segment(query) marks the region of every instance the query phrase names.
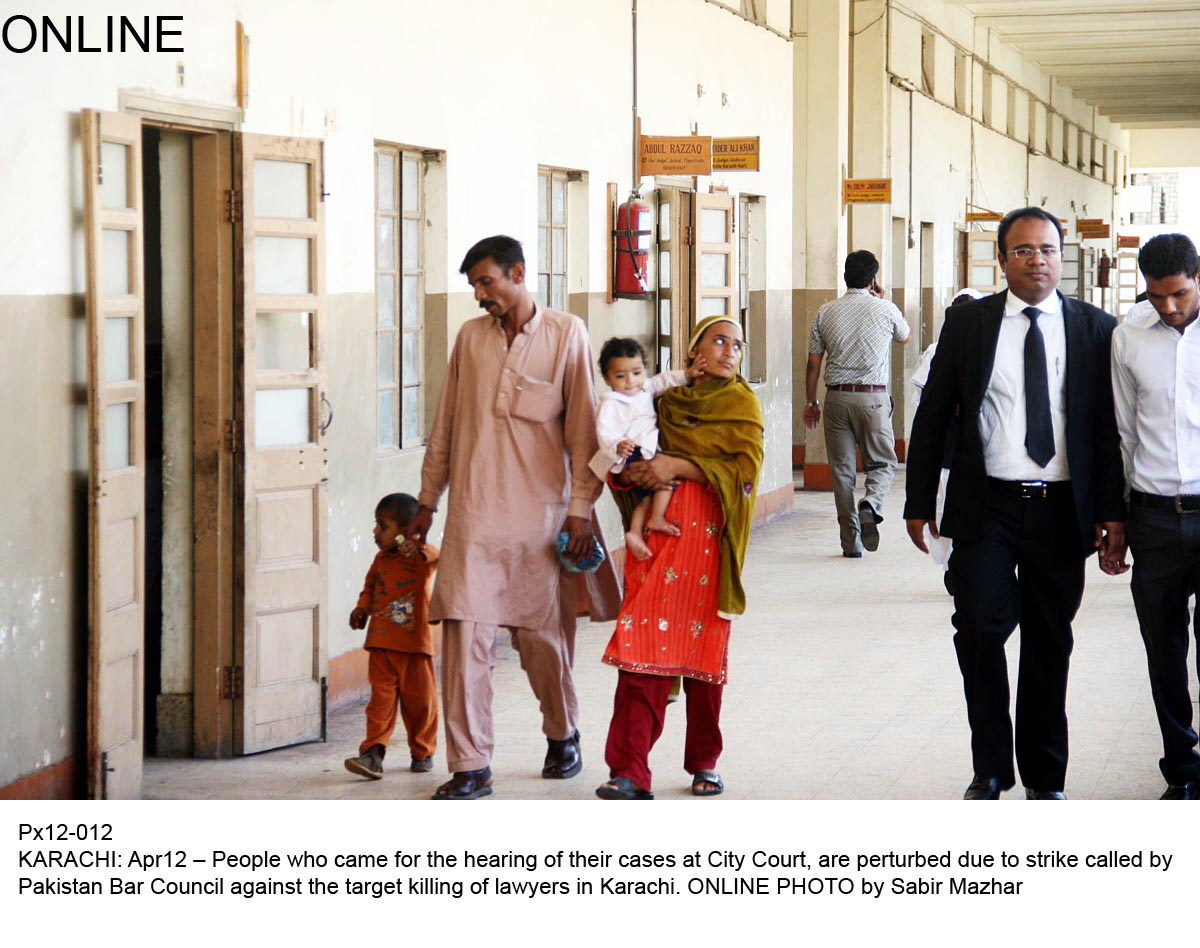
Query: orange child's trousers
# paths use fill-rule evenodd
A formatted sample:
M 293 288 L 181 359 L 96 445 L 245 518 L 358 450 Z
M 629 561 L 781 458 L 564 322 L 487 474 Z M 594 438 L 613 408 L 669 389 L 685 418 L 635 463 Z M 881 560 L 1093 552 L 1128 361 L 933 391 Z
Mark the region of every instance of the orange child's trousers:
M 412 758 L 421 759 L 433 756 L 437 748 L 438 706 L 436 683 L 432 656 L 374 648 L 369 650 L 368 676 L 371 687 L 371 696 L 366 708 L 367 736 L 360 746 L 360 755 L 377 743 L 387 747 L 396 725 L 398 712 L 403 721 Z

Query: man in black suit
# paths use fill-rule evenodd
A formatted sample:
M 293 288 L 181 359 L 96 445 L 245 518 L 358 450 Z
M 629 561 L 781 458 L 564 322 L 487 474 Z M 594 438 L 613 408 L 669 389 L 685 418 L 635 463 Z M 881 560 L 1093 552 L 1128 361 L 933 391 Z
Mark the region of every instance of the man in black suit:
M 1122 465 L 1109 376 L 1109 350 L 1115 320 L 1100 309 L 1056 293 L 1061 271 L 1062 228 L 1055 216 L 1032 206 L 1008 213 L 998 227 L 998 256 L 1009 290 L 949 310 L 912 428 L 908 454 L 905 517 L 912 542 L 925 552 L 924 532 L 939 536 L 934 510 L 946 429 L 957 411 L 961 427 L 950 469 L 941 533 L 955 540 L 950 566 L 955 593 L 954 642 L 962 675 L 971 730 L 974 776 L 964 799 L 994 799 L 1015 784 L 1005 642 L 1019 624 L 1021 635 L 1014 752 L 1029 799 L 1063 799 L 1068 746 L 1065 704 L 1073 618 L 1081 602 L 1086 558 L 1099 547 L 1103 563 L 1115 563 L 1125 555 Z

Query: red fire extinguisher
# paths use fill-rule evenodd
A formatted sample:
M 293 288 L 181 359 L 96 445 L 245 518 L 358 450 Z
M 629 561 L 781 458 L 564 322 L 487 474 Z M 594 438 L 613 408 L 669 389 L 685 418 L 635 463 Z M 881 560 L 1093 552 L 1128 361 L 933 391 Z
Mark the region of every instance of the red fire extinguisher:
M 616 248 L 616 264 L 614 296 L 627 299 L 648 299 L 652 297 L 647 276 L 648 256 L 653 234 L 652 209 L 649 203 L 640 199 L 635 191 L 618 210 L 616 228 L 614 232 Z
M 1108 288 L 1110 285 L 1110 271 L 1112 267 L 1112 260 L 1106 252 L 1103 252 L 1098 264 L 1097 285 L 1101 288 Z

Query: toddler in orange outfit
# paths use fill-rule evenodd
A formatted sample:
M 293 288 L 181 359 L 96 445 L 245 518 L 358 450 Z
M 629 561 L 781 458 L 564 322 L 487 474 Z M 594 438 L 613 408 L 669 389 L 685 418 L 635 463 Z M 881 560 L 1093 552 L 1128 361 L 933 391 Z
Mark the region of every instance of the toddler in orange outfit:
M 366 708 L 367 734 L 359 749 L 361 754 L 344 762 L 350 772 L 373 779 L 382 778 L 382 762 L 399 713 L 405 726 L 414 772 L 431 772 L 439 719 L 432 642 L 428 619 L 429 595 L 439 550 L 404 539 L 406 530 L 418 509 L 418 501 L 409 494 L 395 493 L 382 498 L 375 511 L 374 539 L 379 550 L 369 570 L 356 608 L 350 613 L 349 624 L 354 629 L 367 628 L 365 646 L 369 654 L 368 677 L 372 693 Z

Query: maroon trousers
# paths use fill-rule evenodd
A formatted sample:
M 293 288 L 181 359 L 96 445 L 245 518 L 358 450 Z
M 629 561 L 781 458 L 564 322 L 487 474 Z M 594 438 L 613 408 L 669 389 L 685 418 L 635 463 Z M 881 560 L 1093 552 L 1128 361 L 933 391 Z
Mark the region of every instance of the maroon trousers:
M 667 701 L 675 679 L 669 676 L 642 674 L 620 669 L 614 701 L 614 709 L 607 740 L 605 757 L 612 777 L 625 776 L 645 790 L 651 790 L 651 773 L 648 763 L 648 755 L 662 732 Z M 712 684 L 684 676 L 683 687 L 686 698 L 686 731 L 683 768 L 689 773 L 714 769 L 723 746 L 719 720 L 724 684 Z

